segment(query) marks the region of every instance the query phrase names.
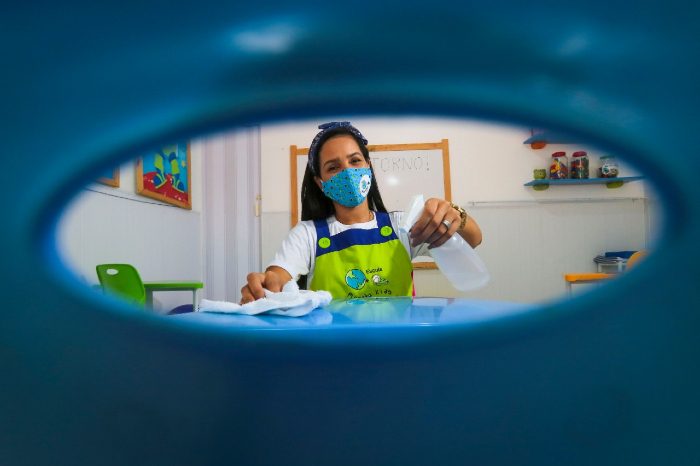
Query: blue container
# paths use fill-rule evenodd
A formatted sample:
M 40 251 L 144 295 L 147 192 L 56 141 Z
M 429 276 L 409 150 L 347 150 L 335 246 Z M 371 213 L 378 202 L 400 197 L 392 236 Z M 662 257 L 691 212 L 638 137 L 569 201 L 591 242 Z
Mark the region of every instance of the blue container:
M 0 315 L 0 464 L 19 464 L 501 464 L 698 464 L 700 429 L 700 315 L 693 290 L 700 275 L 700 186 L 693 171 L 675 171 L 674 154 L 695 152 L 700 145 L 697 127 L 700 37 L 697 3 L 580 2 L 382 3 L 359 0 L 350 6 L 318 2 L 150 2 L 123 0 L 116 9 L 111 2 L 17 3 L 3 12 L 2 135 L 3 214 L 0 229 L 4 305 Z M 154 145 L 229 127 L 329 114 L 411 114 L 482 117 L 561 130 L 615 151 L 648 175 L 662 196 L 667 220 L 661 244 L 642 265 L 598 292 L 566 302 L 547 303 L 523 313 L 484 314 L 482 319 L 431 324 L 441 306 L 414 321 L 413 311 L 380 323 L 343 309 L 346 325 L 224 328 L 210 323 L 135 314 L 121 304 L 96 297 L 63 267 L 54 252 L 55 219 L 84 182 Z M 475 302 L 455 300 L 450 309 L 470 313 Z

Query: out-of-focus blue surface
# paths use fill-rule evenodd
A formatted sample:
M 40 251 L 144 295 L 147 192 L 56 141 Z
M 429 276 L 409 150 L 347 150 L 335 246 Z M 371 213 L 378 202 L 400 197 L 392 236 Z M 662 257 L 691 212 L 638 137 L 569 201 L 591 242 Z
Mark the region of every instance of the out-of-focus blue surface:
M 700 276 L 700 185 L 696 169 L 678 169 L 680 159 L 691 166 L 700 144 L 697 119 L 700 97 L 698 4 L 683 2 L 586 1 L 392 2 L 185 2 L 23 2 L 3 10 L 0 27 L 3 72 L 0 76 L 3 205 L 0 225 L 3 303 L 0 317 L 0 464 L 568 464 L 698 464 L 700 460 L 700 315 L 694 291 Z M 600 146 L 632 162 L 652 178 L 665 203 L 667 219 L 663 241 L 645 263 L 595 294 L 492 320 L 452 325 L 332 325 L 323 331 L 311 326 L 280 332 L 202 325 L 142 314 L 97 297 L 66 272 L 55 255 L 53 230 L 58 214 L 82 184 L 119 163 L 164 143 L 232 126 L 324 115 L 405 114 L 483 117 L 547 128 Z
M 369 298 L 335 299 L 325 308 L 315 309 L 308 314 L 298 318 L 261 314 L 252 316 L 227 313 L 202 312 L 179 314 L 176 318 L 180 321 L 223 327 L 242 327 L 262 329 L 295 329 L 301 327 L 333 328 L 340 325 L 354 328 L 379 326 L 388 327 L 451 325 L 468 325 L 515 315 L 535 309 L 537 306 L 518 303 L 478 300 L 426 297 L 398 297 L 394 298 Z

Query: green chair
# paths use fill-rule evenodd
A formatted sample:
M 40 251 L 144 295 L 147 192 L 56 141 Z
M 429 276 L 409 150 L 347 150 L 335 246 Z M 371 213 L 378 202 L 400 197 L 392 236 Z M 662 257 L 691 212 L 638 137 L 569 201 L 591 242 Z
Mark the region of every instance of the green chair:
M 102 264 L 96 266 L 96 272 L 104 293 L 118 296 L 141 308 L 145 308 L 146 294 L 144 285 L 138 272 L 132 265 L 126 264 Z

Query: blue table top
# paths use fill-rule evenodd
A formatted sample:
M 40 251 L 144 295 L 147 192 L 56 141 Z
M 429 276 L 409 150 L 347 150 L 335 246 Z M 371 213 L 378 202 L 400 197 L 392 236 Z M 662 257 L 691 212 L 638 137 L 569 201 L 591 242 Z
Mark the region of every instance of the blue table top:
M 353 326 L 414 326 L 464 324 L 481 322 L 522 313 L 532 309 L 536 305 L 520 303 L 450 298 L 418 297 L 395 297 L 393 298 L 371 298 L 335 299 L 325 308 L 315 310 L 303 317 L 292 317 L 265 315 L 248 316 L 244 315 L 203 312 L 189 313 L 167 316 L 168 319 L 177 319 L 221 327 L 253 327 L 263 329 L 293 328 Z

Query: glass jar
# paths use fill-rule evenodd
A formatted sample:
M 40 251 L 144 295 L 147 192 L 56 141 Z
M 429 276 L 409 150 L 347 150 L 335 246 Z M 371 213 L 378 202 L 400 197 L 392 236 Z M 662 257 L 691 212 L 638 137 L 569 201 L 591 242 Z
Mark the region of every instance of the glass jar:
M 601 165 L 599 169 L 599 173 L 601 178 L 617 178 L 619 171 L 619 167 L 615 157 L 610 155 L 600 157 Z
M 585 151 L 578 151 L 573 153 L 573 157 L 571 165 L 571 179 L 589 179 L 589 157 Z
M 568 160 L 566 156 L 565 152 L 556 152 L 552 154 L 552 158 L 550 164 L 550 179 L 554 180 L 557 179 L 568 179 Z

